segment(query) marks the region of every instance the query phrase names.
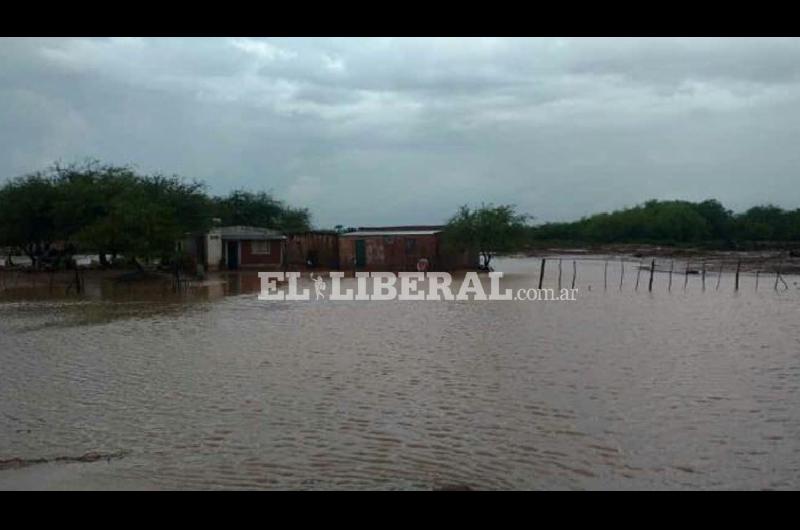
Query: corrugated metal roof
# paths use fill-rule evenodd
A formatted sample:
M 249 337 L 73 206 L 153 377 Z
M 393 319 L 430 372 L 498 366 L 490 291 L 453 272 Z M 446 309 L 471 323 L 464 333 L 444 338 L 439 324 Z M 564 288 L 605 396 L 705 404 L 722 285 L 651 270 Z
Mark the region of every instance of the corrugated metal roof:
M 394 236 L 414 236 L 433 235 L 441 232 L 443 230 L 387 230 L 385 231 L 360 231 L 345 233 L 341 234 L 341 237 L 371 237 Z
M 287 239 L 284 235 L 274 230 L 259 227 L 243 226 L 224 226 L 211 229 L 208 234 L 218 235 L 223 239 L 236 239 L 259 240 Z
M 390 231 L 439 231 L 444 229 L 445 225 L 393 225 L 391 226 L 361 226 L 357 227 L 357 231 L 363 232 Z

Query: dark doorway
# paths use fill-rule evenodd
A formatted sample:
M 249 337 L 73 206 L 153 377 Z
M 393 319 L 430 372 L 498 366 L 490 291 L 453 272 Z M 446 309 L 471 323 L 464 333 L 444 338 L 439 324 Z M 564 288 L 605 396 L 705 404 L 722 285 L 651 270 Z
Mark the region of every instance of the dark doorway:
M 366 244 L 365 240 L 356 240 L 355 247 L 356 267 L 366 267 Z
M 227 241 L 227 268 L 230 270 L 234 270 L 239 268 L 239 264 L 238 241 Z

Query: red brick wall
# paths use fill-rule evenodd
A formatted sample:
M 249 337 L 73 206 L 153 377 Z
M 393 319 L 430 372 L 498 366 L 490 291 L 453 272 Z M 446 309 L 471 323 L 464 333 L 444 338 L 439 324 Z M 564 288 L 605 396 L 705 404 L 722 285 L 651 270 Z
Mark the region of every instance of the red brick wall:
M 303 270 L 307 268 L 307 258 L 316 257 L 316 266 L 323 269 L 337 269 L 339 265 L 339 238 L 336 233 L 308 232 L 289 235 L 286 245 L 287 262 L 290 270 Z
M 241 242 L 241 267 L 264 265 L 281 265 L 281 254 L 282 240 L 275 240 L 269 241 L 270 247 L 270 254 L 254 254 L 252 250 L 252 245 L 253 241 L 245 240 Z
M 360 239 L 366 240 L 366 266 L 363 270 L 378 271 L 415 271 L 419 259 L 424 257 L 430 261 L 432 267 L 436 267 L 439 251 L 438 235 L 419 235 L 417 236 L 378 236 L 361 238 L 351 237 L 342 237 L 339 244 L 340 256 L 340 265 L 342 269 L 353 269 L 355 254 L 355 240 Z M 413 246 L 407 246 L 410 239 L 414 240 Z

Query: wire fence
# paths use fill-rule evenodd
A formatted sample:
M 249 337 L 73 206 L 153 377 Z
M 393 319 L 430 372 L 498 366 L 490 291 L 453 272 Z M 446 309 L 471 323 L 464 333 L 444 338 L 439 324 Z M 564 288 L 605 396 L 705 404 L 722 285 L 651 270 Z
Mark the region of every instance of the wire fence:
M 800 260 L 783 260 L 727 257 L 698 259 L 684 258 L 642 257 L 634 260 L 629 257 L 548 257 L 540 258 L 537 272 L 539 289 L 549 286 L 561 288 L 591 287 L 599 284 L 604 291 L 629 289 L 650 292 L 662 287 L 671 292 L 676 289 L 684 290 L 697 283 L 703 291 L 729 289 L 737 292 L 745 288 L 745 278 L 749 279 L 747 286 L 756 291 L 768 288 L 775 291 L 785 291 L 792 288 L 786 277 L 800 273 Z M 599 267 L 603 277 L 599 277 Z

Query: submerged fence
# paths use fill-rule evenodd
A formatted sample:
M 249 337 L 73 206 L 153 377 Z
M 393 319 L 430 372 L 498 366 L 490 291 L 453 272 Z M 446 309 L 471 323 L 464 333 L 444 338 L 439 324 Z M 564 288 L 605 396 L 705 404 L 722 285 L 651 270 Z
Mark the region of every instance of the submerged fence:
M 567 286 L 564 270 L 564 260 L 573 262 L 569 286 L 574 289 L 578 283 L 580 262 L 589 262 L 595 265 L 602 261 L 603 266 L 602 289 L 607 292 L 610 288 L 622 291 L 626 285 L 626 267 L 635 269 L 635 279 L 630 278 L 630 284 L 635 292 L 642 291 L 653 292 L 656 285 L 656 279 L 659 274 L 665 275 L 666 291 L 671 292 L 676 281 L 682 281 L 682 290 L 686 290 L 690 284 L 690 278 L 698 276 L 702 291 L 712 288 L 709 276 L 716 276 L 713 291 L 719 291 L 723 286 L 722 280 L 725 273 L 732 273 L 732 290 L 737 293 L 743 285 L 743 276 L 753 276 L 753 289 L 758 292 L 762 277 L 767 277 L 772 291 L 785 291 L 791 289 L 784 276 L 784 259 L 767 265 L 767 259 L 754 264 L 752 259 L 737 258 L 733 260 L 717 259 L 698 259 L 700 260 L 649 257 L 634 261 L 624 257 L 614 258 L 580 257 L 582 258 L 545 257 L 540 260 L 538 275 L 538 289 L 544 288 L 546 272 L 555 267 L 557 271 L 557 288 L 561 289 Z M 794 265 L 800 272 L 800 262 Z M 629 278 L 633 276 L 632 272 L 628 272 Z M 593 284 L 587 283 L 590 289 Z
M 605 291 L 659 292 L 687 291 L 690 286 L 704 291 L 766 291 L 785 292 L 795 288 L 800 289 L 800 259 L 796 256 L 775 257 L 731 256 L 682 257 L 660 256 L 639 258 L 602 256 L 549 255 L 541 258 L 526 258 L 522 270 L 507 271 L 533 276 L 534 283 L 538 279 L 538 288 L 551 287 L 592 290 L 596 287 Z M 68 271 L 35 272 L 21 269 L 0 268 L 0 296 L 28 290 L 83 295 L 86 285 L 83 269 Z M 195 285 L 195 281 L 183 276 L 169 277 L 165 275 L 161 282 L 163 290 L 177 293 L 186 292 Z M 104 283 L 105 277 L 95 276 L 94 288 Z M 123 289 L 132 290 L 131 282 L 123 282 Z

